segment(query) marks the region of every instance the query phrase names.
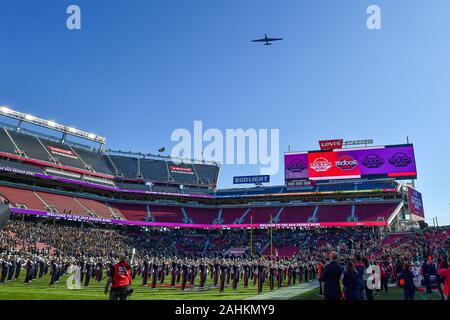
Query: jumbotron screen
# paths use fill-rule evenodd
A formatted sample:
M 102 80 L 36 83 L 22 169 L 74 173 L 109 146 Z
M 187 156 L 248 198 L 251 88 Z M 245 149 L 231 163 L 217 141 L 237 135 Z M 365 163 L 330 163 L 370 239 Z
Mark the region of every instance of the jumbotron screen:
M 416 167 L 413 144 L 407 144 L 405 145 L 395 145 L 372 147 L 318 151 L 301 152 L 295 153 L 286 153 L 284 161 L 285 165 L 285 179 L 289 180 L 304 179 L 317 180 L 342 179 L 368 177 L 393 177 L 397 179 L 413 179 L 417 177 Z

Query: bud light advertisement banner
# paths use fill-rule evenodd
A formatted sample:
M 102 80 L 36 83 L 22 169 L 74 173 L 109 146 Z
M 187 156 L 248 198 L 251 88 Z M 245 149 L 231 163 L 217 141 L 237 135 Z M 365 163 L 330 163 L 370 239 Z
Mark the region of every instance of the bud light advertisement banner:
M 421 193 L 414 189 L 410 187 L 408 187 L 409 208 L 411 213 L 412 214 L 422 218 L 424 218 L 424 209 L 423 204 L 422 197 Z
M 290 153 L 285 155 L 285 180 L 298 179 L 309 179 L 316 180 L 354 178 L 377 176 L 393 177 L 399 179 L 412 179 L 417 176 L 413 145 L 395 145 L 382 147 L 351 149 L 340 149 L 333 151 L 315 151 L 304 153 Z
M 270 176 L 268 175 L 260 175 L 256 176 L 238 176 L 233 178 L 233 183 L 236 184 L 252 184 L 269 183 L 270 181 Z

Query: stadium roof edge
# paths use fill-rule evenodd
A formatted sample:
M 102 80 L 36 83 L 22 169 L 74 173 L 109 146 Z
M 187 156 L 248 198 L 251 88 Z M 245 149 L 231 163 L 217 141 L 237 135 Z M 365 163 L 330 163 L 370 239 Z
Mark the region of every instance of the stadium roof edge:
M 179 161 L 182 163 L 203 164 L 208 165 L 213 165 L 219 167 L 221 163 L 212 161 L 186 158 L 180 158 L 168 156 L 151 154 L 152 153 L 146 153 L 127 151 L 107 149 L 104 151 L 109 154 L 123 156 L 128 156 L 137 157 L 143 159 L 155 159 L 173 161 Z
M 70 135 L 87 140 L 89 140 L 101 144 L 102 146 L 106 144 L 106 138 L 89 132 L 84 131 L 71 127 L 59 124 L 54 121 L 42 119 L 32 115 L 16 111 L 5 105 L 0 105 L 0 115 L 3 116 L 14 119 L 19 121 L 18 128 L 20 128 L 20 124 L 24 122 L 28 123 L 51 130 L 63 133 L 63 135 Z

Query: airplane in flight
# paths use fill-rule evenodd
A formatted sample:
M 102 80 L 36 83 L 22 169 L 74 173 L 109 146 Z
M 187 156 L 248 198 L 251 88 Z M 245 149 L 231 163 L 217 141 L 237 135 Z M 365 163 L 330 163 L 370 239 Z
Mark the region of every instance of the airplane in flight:
M 267 37 L 266 33 L 264 36 L 264 38 L 252 40 L 252 42 L 264 42 L 264 45 L 272 45 L 271 41 L 276 41 L 283 40 L 283 38 L 271 38 Z

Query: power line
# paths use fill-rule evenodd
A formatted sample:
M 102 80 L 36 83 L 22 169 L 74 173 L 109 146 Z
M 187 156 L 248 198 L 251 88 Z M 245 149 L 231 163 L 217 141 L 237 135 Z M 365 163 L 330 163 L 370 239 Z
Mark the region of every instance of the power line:
M 442 182 L 433 184 L 425 185 L 418 185 L 415 187 L 419 188 L 423 188 L 435 186 L 445 185 L 450 184 L 450 181 L 446 181 L 448 182 Z

